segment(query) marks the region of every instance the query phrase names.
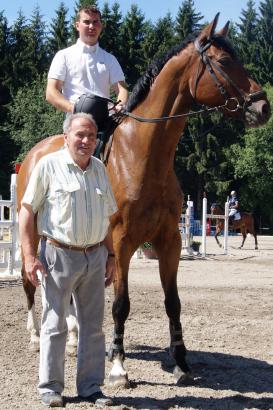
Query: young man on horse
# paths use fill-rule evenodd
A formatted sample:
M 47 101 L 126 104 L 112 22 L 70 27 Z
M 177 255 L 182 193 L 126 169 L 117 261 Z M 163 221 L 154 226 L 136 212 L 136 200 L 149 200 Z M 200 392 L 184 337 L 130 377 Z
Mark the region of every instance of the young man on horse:
M 49 69 L 46 96 L 47 101 L 63 112 L 68 113 L 84 112 L 92 114 L 98 126 L 98 130 L 101 131 L 107 126 L 108 112 L 107 100 L 104 99 L 110 97 L 110 88 L 112 87 L 115 92 L 120 103 L 116 106 L 115 111 L 121 109 L 128 99 L 128 92 L 125 83 L 125 78 L 120 65 L 115 57 L 111 54 L 107 52 L 99 46 L 98 40 L 103 28 L 100 10 L 94 6 L 88 6 L 80 9 L 76 17 L 76 29 L 79 34 L 79 38 L 75 44 L 65 49 L 58 51 L 53 60 Z
M 232 190 L 230 195 L 231 195 L 229 199 L 229 220 L 231 224 L 232 224 L 235 219 L 235 215 L 239 212 L 239 200 L 238 202 L 236 191 Z

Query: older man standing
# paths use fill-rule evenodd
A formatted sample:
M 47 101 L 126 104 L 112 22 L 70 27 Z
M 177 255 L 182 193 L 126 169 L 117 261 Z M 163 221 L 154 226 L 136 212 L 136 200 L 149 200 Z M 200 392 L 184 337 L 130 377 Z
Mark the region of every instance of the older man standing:
M 112 282 L 115 270 L 115 258 L 108 218 L 118 209 L 109 183 L 104 165 L 97 159 L 91 156 L 95 149 L 97 132 L 96 124 L 90 114 L 79 113 L 69 116 L 64 123 L 65 147 L 59 151 L 47 155 L 41 158 L 33 172 L 23 199 L 19 219 L 20 236 L 25 259 L 25 270 L 34 286 L 38 286 L 37 270 L 42 272 L 42 295 L 43 309 L 40 348 L 39 392 L 42 398 L 42 403 L 50 407 L 59 407 L 63 405 L 62 392 L 64 388 L 64 359 L 67 330 L 65 315 L 72 293 L 75 301 L 79 325 L 79 335 L 77 373 L 77 389 L 80 396 L 93 403 L 104 406 L 112 405 L 112 400 L 104 396 L 100 389 L 104 379 L 105 357 L 105 343 L 102 328 L 104 309 L 104 288 Z M 40 261 L 33 250 L 34 217 L 38 213 L 37 225 L 39 234 L 42 238 L 42 243 Z
M 125 104 L 128 98 L 128 93 L 123 72 L 116 58 L 111 54 L 102 49 L 99 45 L 98 40 L 103 28 L 101 18 L 101 14 L 98 8 L 94 6 L 89 6 L 79 10 L 76 17 L 76 29 L 80 35 L 75 45 L 59 51 L 53 59 L 48 75 L 48 80 L 46 92 L 46 100 L 60 110 L 69 113 L 77 112 L 81 111 L 91 113 L 94 117 L 101 132 L 104 128 L 108 113 L 107 108 L 107 102 L 100 97 L 109 98 L 111 86 L 117 96 L 117 100 L 121 102 L 117 110 Z

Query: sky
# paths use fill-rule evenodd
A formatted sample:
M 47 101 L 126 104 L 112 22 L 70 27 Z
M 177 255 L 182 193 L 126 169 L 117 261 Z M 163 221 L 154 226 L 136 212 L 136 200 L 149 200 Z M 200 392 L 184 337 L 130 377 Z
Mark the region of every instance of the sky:
M 195 10 L 204 16 L 204 21 L 211 21 L 218 11 L 220 14 L 218 28 L 226 23 L 227 20 L 231 20 L 234 22 L 239 22 L 239 17 L 241 14 L 242 9 L 246 9 L 247 0 L 194 0 Z M 25 17 L 29 18 L 34 8 L 38 5 L 45 20 L 49 21 L 55 16 L 55 12 L 61 1 L 55 0 L 45 0 L 41 1 L 33 0 L 0 0 L 0 11 L 4 11 L 4 15 L 8 20 L 10 26 L 18 15 L 18 10 L 21 9 Z M 184 0 L 170 0 L 166 1 L 162 0 L 150 0 L 130 1 L 122 0 L 117 2 L 120 4 L 120 9 L 124 17 L 129 10 L 132 4 L 137 4 L 145 16 L 145 19 L 149 19 L 155 22 L 158 18 L 163 17 L 170 11 L 172 18 L 176 16 L 179 8 Z M 63 0 L 69 11 L 69 15 L 74 14 L 75 0 Z M 98 3 L 101 9 L 105 2 L 104 0 L 99 0 Z M 258 12 L 259 0 L 255 0 L 256 7 Z M 117 0 L 108 0 L 110 6 Z

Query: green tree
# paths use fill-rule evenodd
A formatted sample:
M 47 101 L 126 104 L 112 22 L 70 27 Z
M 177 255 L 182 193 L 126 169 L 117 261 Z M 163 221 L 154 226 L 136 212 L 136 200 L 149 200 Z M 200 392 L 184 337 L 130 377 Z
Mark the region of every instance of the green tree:
M 261 2 L 259 7 L 260 13 L 260 17 L 258 23 L 258 48 L 259 61 L 258 59 L 259 68 L 258 73 L 260 82 L 263 84 L 268 83 L 273 84 L 273 32 L 272 28 L 273 20 L 273 0 L 266 0 Z
M 35 79 L 30 86 L 25 86 L 19 89 L 9 107 L 8 113 L 7 130 L 19 148 L 19 155 L 18 160 L 21 160 L 34 145 L 42 139 L 50 135 L 62 133 L 63 113 L 56 110 L 51 105 L 47 103 L 44 96 L 44 92 L 46 84 L 46 75 L 44 75 Z
M 147 23 L 146 28 L 146 32 L 142 46 L 143 57 L 146 64 L 149 64 L 156 57 L 163 55 L 170 49 L 174 46 L 175 42 L 174 29 L 174 23 L 169 12 L 165 17 L 158 19 L 155 25 L 150 24 L 152 23 Z
M 122 22 L 122 15 L 119 4 L 116 2 L 113 4 L 111 10 L 108 3 L 106 2 L 102 10 L 102 17 L 104 29 L 103 30 L 99 42 L 101 47 L 106 49 L 107 51 L 112 53 L 116 56 L 119 61 L 120 58 L 121 50 L 121 46 L 120 29 Z
M 121 55 L 120 62 L 126 75 L 127 82 L 130 86 L 134 85 L 139 77 L 144 65 L 141 45 L 144 39 L 145 27 L 144 15 L 141 11 L 136 4 L 133 4 L 130 10 L 125 17 L 121 27 Z
M 257 65 L 258 55 L 258 46 L 257 42 L 258 32 L 258 20 L 257 13 L 255 9 L 255 5 L 254 0 L 248 0 L 246 10 L 243 9 L 241 13 L 240 22 L 237 26 L 239 30 L 238 42 L 233 44 L 238 44 L 239 52 L 240 57 L 245 65 L 245 66 L 253 76 L 257 77 L 257 73 L 259 72 L 259 66 Z
M 234 170 L 227 157 L 228 152 L 227 149 L 230 145 L 239 139 L 244 129 L 243 123 L 238 122 L 234 122 L 224 118 L 222 114 L 216 112 L 209 115 L 200 115 L 190 118 L 182 136 L 176 152 L 175 163 L 175 170 L 181 185 L 186 195 L 190 195 L 196 204 L 197 211 L 201 214 L 203 192 L 207 193 L 208 200 L 211 202 L 215 201 L 216 197 L 223 201 L 225 200 L 229 187 L 233 180 Z
M 2 123 L 3 117 L 3 105 L 7 103 L 10 99 L 9 86 L 8 88 L 9 83 L 10 59 L 11 59 L 10 52 L 10 32 L 7 20 L 3 12 L 0 12 L 0 120 Z
M 201 14 L 196 12 L 194 5 L 194 0 L 184 0 L 178 10 L 178 13 L 176 19 L 176 24 L 175 28 L 178 41 L 182 41 L 191 33 L 201 28 L 201 24 L 199 22 L 204 18 Z
M 11 38 L 10 52 L 12 56 L 10 67 L 10 76 L 9 87 L 13 95 L 18 90 L 22 86 L 30 82 L 32 78 L 33 65 L 29 58 L 29 37 L 30 33 L 27 24 L 27 20 L 20 10 L 18 16 L 16 20 L 11 28 L 10 38 Z
M 264 127 L 249 129 L 244 133 L 244 145 L 235 144 L 230 147 L 230 161 L 234 168 L 236 178 L 240 184 L 240 195 L 242 204 L 245 209 L 255 210 L 257 214 L 263 215 L 263 222 L 273 226 L 273 215 L 272 211 L 273 195 L 273 116 Z M 272 107 L 273 101 L 273 87 L 267 86 L 266 89 L 269 101 Z
M 40 7 L 36 6 L 33 11 L 31 16 L 30 21 L 28 28 L 28 37 L 29 41 L 28 46 L 28 57 L 31 62 L 30 66 L 31 72 L 31 79 L 41 73 L 43 73 L 48 66 L 48 62 L 46 42 L 46 25 L 41 14 Z
M 47 41 L 49 55 L 50 61 L 58 50 L 65 49 L 68 45 L 70 35 L 69 26 L 69 22 L 67 19 L 68 10 L 65 6 L 63 0 L 56 11 L 56 17 L 52 19 L 50 26 L 49 35 Z

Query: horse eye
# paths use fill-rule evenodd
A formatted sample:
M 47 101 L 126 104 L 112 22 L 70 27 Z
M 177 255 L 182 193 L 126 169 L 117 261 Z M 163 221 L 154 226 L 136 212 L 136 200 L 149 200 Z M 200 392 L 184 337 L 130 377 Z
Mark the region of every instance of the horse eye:
M 219 64 L 223 66 L 228 66 L 231 62 L 231 60 L 229 58 L 225 57 L 221 58 L 218 60 L 218 62 Z

